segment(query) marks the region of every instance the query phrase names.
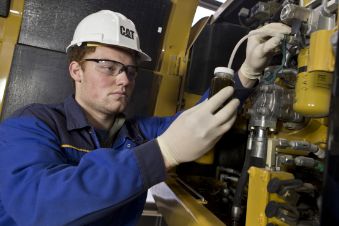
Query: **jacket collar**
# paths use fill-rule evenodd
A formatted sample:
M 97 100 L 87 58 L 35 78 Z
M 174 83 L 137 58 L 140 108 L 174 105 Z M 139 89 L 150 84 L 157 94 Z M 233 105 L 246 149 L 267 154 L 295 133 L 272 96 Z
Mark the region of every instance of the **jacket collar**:
M 64 106 L 67 124 L 67 129 L 69 130 L 80 129 L 86 127 L 90 127 L 90 125 L 81 106 L 77 103 L 74 97 L 74 95 L 67 97 L 64 102 Z
M 64 106 L 68 131 L 78 129 L 86 128 L 86 127 L 90 128 L 91 126 L 88 121 L 82 108 L 76 101 L 73 95 L 66 98 L 64 102 Z M 147 141 L 144 138 L 139 129 L 136 121 L 129 119 L 126 123 L 124 119 L 124 122 L 122 127 L 119 131 L 117 135 L 117 143 L 113 146 L 117 146 L 127 138 L 131 139 L 134 143 L 141 144 Z M 125 117 L 122 113 L 123 119 Z

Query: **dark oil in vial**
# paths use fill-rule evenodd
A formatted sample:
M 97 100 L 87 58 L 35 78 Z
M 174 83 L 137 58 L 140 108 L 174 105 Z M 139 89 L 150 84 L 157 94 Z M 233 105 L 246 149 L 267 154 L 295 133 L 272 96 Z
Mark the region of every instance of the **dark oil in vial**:
M 231 78 L 227 77 L 220 77 L 216 76 L 211 80 L 211 84 L 209 94 L 209 98 L 210 98 L 218 92 L 225 87 L 230 86 L 234 87 L 234 82 Z M 233 97 L 229 97 L 221 107 L 220 105 L 220 108 L 226 105 L 232 98 Z
M 225 77 L 214 77 L 211 81 L 211 85 L 209 94 L 209 98 L 216 94 L 218 92 L 225 87 L 230 86 L 234 87 L 234 81 L 232 79 Z

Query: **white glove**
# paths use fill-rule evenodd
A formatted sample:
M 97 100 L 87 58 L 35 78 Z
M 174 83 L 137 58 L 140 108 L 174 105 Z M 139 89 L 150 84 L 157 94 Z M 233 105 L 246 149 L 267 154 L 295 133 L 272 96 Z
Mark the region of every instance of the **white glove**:
M 252 31 L 248 34 L 254 34 L 248 38 L 246 50 L 246 58 L 240 69 L 240 73 L 246 77 L 250 79 L 256 79 L 260 76 L 262 72 L 269 62 L 269 61 L 274 54 L 274 50 L 280 45 L 283 38 L 284 38 L 284 34 L 288 34 L 291 33 L 291 28 L 288 26 L 281 23 L 270 23 L 258 29 Z M 257 35 L 253 35 L 257 33 Z
M 230 129 L 235 121 L 236 117 L 237 109 L 240 103 L 238 99 L 233 99 L 226 105 L 219 110 L 217 109 L 233 94 L 234 90 L 232 87 L 226 87 L 209 99 L 183 112 L 157 140 L 167 168 L 172 167 L 180 163 L 195 160 L 211 149 L 224 133 Z

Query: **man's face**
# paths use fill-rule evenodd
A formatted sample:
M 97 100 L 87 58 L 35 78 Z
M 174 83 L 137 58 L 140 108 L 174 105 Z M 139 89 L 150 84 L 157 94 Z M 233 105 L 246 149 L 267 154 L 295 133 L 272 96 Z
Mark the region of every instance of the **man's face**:
M 104 116 L 109 116 L 113 114 L 119 113 L 124 111 L 131 96 L 135 85 L 135 80 L 128 77 L 125 70 L 115 75 L 109 75 L 104 72 L 110 68 L 102 68 L 102 65 L 94 61 L 83 61 L 81 69 L 78 71 L 79 75 L 79 80 L 75 80 L 75 84 L 76 92 L 75 97 L 79 104 L 90 114 L 100 114 Z M 133 55 L 127 51 L 121 49 L 102 46 L 97 46 L 95 52 L 87 54 L 83 59 L 103 59 L 115 61 L 122 63 L 124 65 L 135 65 L 135 59 Z

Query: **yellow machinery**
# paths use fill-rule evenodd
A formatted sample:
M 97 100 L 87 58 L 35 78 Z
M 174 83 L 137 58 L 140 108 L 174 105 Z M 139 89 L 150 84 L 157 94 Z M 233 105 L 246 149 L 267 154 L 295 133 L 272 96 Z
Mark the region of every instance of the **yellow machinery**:
M 307 197 L 312 196 L 316 200 L 320 198 L 315 195 L 321 188 L 318 181 L 310 176 L 300 176 L 300 172 L 310 171 L 310 175 L 322 177 L 327 139 L 327 118 L 329 114 L 335 58 L 331 38 L 336 29 L 336 11 L 328 9 L 328 2 L 324 1 L 319 5 L 314 6 L 304 5 L 287 4 L 282 8 L 280 19 L 292 27 L 292 41 L 283 45 L 283 64 L 279 71 L 274 67 L 265 71 L 265 75 L 272 74 L 276 77 L 274 81 L 261 84 L 253 106 L 250 123 L 252 144 L 250 149 L 252 157 L 263 159 L 263 164 L 258 168 L 249 170 L 249 181 L 246 218 L 246 225 L 319 225 L 319 219 L 318 205 L 308 206 L 311 214 L 307 216 L 305 210 L 301 210 L 299 201 L 300 193 Z M 299 176 L 297 180 L 288 176 L 275 180 L 277 188 L 269 190 L 269 184 L 275 175 L 290 171 Z M 288 62 L 292 57 L 286 59 L 288 54 L 296 54 L 297 67 Z M 278 194 L 281 200 L 277 200 L 273 195 Z M 283 196 L 288 193 L 293 199 Z M 263 178 L 267 178 L 261 187 Z M 267 98 L 266 102 L 261 98 Z
M 281 51 L 280 60 L 270 65 L 265 71 L 261 81 L 239 117 L 236 127 L 243 128 L 243 124 L 247 123 L 248 133 L 245 164 L 238 182 L 233 201 L 233 206 L 228 216 L 232 225 L 260 226 L 271 225 L 320 225 L 320 208 L 319 201 L 322 186 L 328 136 L 328 119 L 330 106 L 335 57 L 333 47 L 337 28 L 336 17 L 337 5 L 331 1 L 258 1 L 247 15 L 244 11 L 238 12 L 247 22 L 248 27 L 253 29 L 271 20 L 263 21 L 263 15 L 275 15 L 275 22 L 282 22 L 292 27 L 292 34 L 285 38 Z M 219 181 L 228 182 L 224 178 L 233 178 L 227 173 L 219 173 L 231 170 L 216 165 L 217 174 Z M 185 92 L 184 97 L 186 108 L 197 99 L 196 95 Z M 196 161 L 202 165 L 215 164 L 213 154 L 209 154 L 205 159 Z M 228 3 L 224 3 L 216 14 L 223 10 L 227 10 Z M 195 191 L 199 191 L 199 184 L 190 183 Z M 191 56 L 187 56 L 188 61 L 192 60 Z M 198 163 L 190 167 L 199 167 Z M 276 13 L 280 14 L 277 20 Z
M 180 88 L 183 84 L 183 79 L 186 72 L 187 60 L 186 49 L 188 45 L 190 29 L 196 8 L 198 4 L 198 0 L 190 0 L 186 1 L 174 0 L 172 3 L 172 8 L 167 27 L 168 27 L 165 38 L 163 43 L 162 54 L 159 61 L 159 71 L 157 72 L 162 81 L 159 88 L 159 91 L 154 114 L 160 116 L 175 114 L 178 108 L 178 96 L 180 92 Z
M 334 1 L 258 1 L 247 14 L 241 9 L 239 14 L 245 25 L 253 29 L 270 21 L 275 14 L 275 22 L 282 22 L 292 27 L 292 34 L 285 39 L 279 56 L 275 62 L 266 68 L 262 79 L 240 115 L 236 127 L 241 130 L 248 127 L 248 135 L 247 142 L 245 163 L 237 184 L 231 211 L 228 211 L 227 220 L 223 219 L 224 223 L 235 225 L 258 226 L 273 225 L 320 225 L 320 195 L 322 187 L 328 136 L 328 126 L 335 57 L 333 47 L 337 28 L 336 15 L 337 6 Z M 206 167 L 206 164 L 216 167 L 217 180 L 223 182 L 225 191 L 224 198 L 226 203 L 231 201 L 226 199 L 228 192 L 232 190 L 228 187 L 230 179 L 234 179 L 232 170 L 216 164 L 213 152 L 209 152 L 207 156 L 197 161 L 195 165 L 188 166 L 190 172 L 195 167 Z M 190 107 L 200 96 L 186 91 L 182 96 L 177 95 L 180 104 L 183 98 L 186 104 L 185 108 Z M 200 183 L 195 183 L 186 178 L 190 192 L 194 189 L 193 195 L 202 188 L 205 179 L 200 175 L 196 175 Z M 226 2 L 217 11 L 216 16 L 227 10 L 231 3 Z M 178 64 L 176 71 L 183 71 L 187 74 L 187 70 L 179 70 L 179 66 L 188 66 L 184 63 L 183 65 Z M 181 57 L 189 62 L 193 60 L 191 56 Z M 212 191 L 203 194 L 211 195 Z M 157 99 L 159 103 L 165 99 Z M 205 222 L 200 225 L 210 225 Z M 167 63 L 163 62 L 164 68 Z

